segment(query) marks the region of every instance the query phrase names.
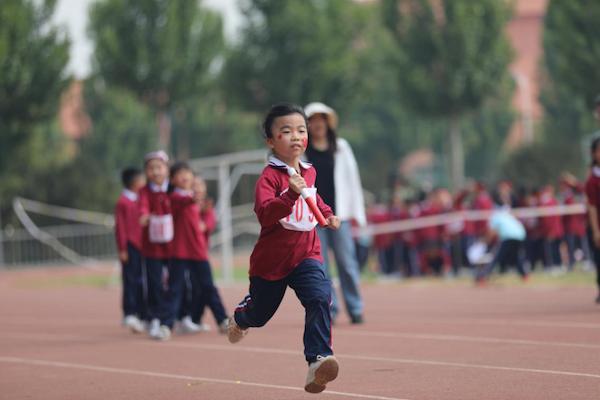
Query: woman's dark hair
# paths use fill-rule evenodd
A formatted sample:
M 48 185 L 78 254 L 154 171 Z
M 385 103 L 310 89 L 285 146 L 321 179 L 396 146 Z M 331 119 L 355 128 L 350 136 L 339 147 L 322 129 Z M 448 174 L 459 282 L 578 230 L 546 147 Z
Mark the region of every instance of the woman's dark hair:
M 593 166 L 597 166 L 598 164 L 595 159 L 595 153 L 598 148 L 599 146 L 600 148 L 600 137 L 597 137 L 592 141 L 590 149 L 591 151 L 591 165 Z
M 133 167 L 128 167 L 123 170 L 121 174 L 121 179 L 122 183 L 125 188 L 130 189 L 133 183 L 136 178 L 142 175 L 142 173 L 140 169 Z
M 300 114 L 303 118 L 308 127 L 308 121 L 303 109 L 303 108 L 297 105 L 289 103 L 279 103 L 272 106 L 265 118 L 262 125 L 262 133 L 265 138 L 272 138 L 272 131 L 271 131 L 273 123 L 276 118 L 293 114 Z
M 330 126 L 326 115 L 322 114 L 319 115 L 323 115 L 326 120 L 327 128 L 327 135 L 328 147 L 327 152 L 331 153 L 335 153 L 337 150 L 337 134 L 335 130 Z M 309 146 L 310 144 L 310 136 L 311 138 L 310 131 L 310 127 L 309 130 Z

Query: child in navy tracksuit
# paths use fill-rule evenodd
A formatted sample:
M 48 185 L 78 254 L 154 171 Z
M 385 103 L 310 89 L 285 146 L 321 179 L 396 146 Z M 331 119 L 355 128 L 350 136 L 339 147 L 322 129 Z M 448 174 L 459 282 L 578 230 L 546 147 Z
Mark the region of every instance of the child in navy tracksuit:
M 139 223 L 138 194 L 140 190 L 144 185 L 144 176 L 138 168 L 126 168 L 122 173 L 121 177 L 124 188 L 117 202 L 115 209 L 115 233 L 119 259 L 122 265 L 122 283 L 123 287 L 122 308 L 124 316 L 123 325 L 129 328 L 135 333 L 141 333 L 144 329 L 142 321 L 146 314 L 144 298 L 141 249 L 142 241 L 142 230 Z
M 148 319 L 150 323 L 149 334 L 152 339 L 167 339 L 170 335 L 170 330 L 161 328 L 160 318 L 164 305 L 165 294 L 163 288 L 163 276 L 168 264 L 169 254 L 169 244 L 173 237 L 173 222 L 168 191 L 169 184 L 168 175 L 168 155 L 163 151 L 157 151 L 145 155 L 145 171 L 148 182 L 146 186 L 141 189 L 139 197 L 140 222 L 143 227 L 142 244 L 142 253 L 145 259 L 148 309 Z
M 171 169 L 171 182 L 174 188 L 170 195 L 171 207 L 174 223 L 174 238 L 170 247 L 171 258 L 169 268 L 168 292 L 162 322 L 163 328 L 171 329 L 182 307 L 184 301 L 186 288 L 185 275 L 189 275 L 192 285 L 192 300 L 208 305 L 216 319 L 218 325 L 226 325 L 228 319 L 218 291 L 213 282 L 212 274 L 208 258 L 208 250 L 205 233 L 201 229 L 200 210 L 198 199 L 193 190 L 194 177 L 193 172 L 187 164 L 181 162 L 175 164 Z
M 255 211 L 262 229 L 251 256 L 249 273 L 250 283 L 249 293 L 236 309 L 234 316 L 229 320 L 228 333 L 230 343 L 239 342 L 251 327 L 262 327 L 269 321 L 279 307 L 288 286 L 293 289 L 306 311 L 304 335 L 304 353 L 309 366 L 305 390 L 312 393 L 318 393 L 324 390 L 327 383 L 335 379 L 338 373 L 338 364 L 331 347 L 331 317 L 330 313 L 331 285 L 323 269 L 319 238 L 314 228 L 318 222 L 299 193 L 304 189 L 310 191 L 330 228 L 337 229 L 340 224 L 339 220 L 317 194 L 314 187 L 316 172 L 311 165 L 300 160 L 308 144 L 307 119 L 301 107 L 286 104 L 272 106 L 263 124 L 263 132 L 267 144 L 272 151 L 268 166 L 264 169 L 256 185 Z M 296 170 L 296 175 L 288 177 L 288 167 Z
M 200 211 L 200 230 L 205 237 L 207 252 L 210 248 L 210 236 L 216 227 L 217 221 L 213 204 L 211 199 L 207 198 L 207 191 L 206 184 L 202 177 L 195 176 L 193 188 Z M 203 296 L 201 292 L 197 290 L 192 292 L 192 300 L 190 304 L 192 321 L 205 330 L 209 327 L 201 322 L 204 312 L 205 307 L 209 306 L 210 298 Z M 224 322 L 217 319 L 218 328 L 220 333 L 227 333 L 227 321 Z M 213 311 L 213 315 L 216 319 L 218 317 Z

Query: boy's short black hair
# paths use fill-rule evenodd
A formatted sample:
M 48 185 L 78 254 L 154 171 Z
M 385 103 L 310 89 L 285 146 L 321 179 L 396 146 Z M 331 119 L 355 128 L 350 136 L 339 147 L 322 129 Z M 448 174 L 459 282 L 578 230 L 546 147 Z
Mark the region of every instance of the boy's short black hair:
M 303 108 L 295 104 L 287 103 L 279 103 L 272 106 L 266 116 L 263 122 L 262 127 L 262 133 L 265 138 L 272 138 L 272 134 L 271 130 L 273 123 L 276 118 L 293 114 L 300 114 L 303 118 L 305 122 L 306 126 L 308 126 L 308 120 L 304 112 Z
M 170 169 L 170 177 L 172 180 L 174 176 L 179 172 L 184 170 L 189 171 L 193 173 L 193 171 L 191 167 L 190 167 L 188 163 L 180 161 L 178 161 L 173 164 Z
M 142 171 L 139 169 L 135 167 L 128 167 L 124 169 L 123 170 L 121 174 L 121 181 L 124 187 L 128 189 L 130 189 L 135 179 L 141 176 L 142 176 Z

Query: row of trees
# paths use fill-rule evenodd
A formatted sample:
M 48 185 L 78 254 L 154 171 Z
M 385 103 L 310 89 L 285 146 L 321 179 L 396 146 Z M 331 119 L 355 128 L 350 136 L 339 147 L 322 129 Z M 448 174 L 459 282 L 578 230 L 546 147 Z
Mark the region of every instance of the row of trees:
M 73 144 L 60 133 L 55 117 L 61 94 L 70 80 L 65 70 L 68 59 L 68 36 L 49 21 L 56 1 L 7 0 L 0 3 L 0 207 L 5 208 L 16 193 L 56 203 L 108 211 L 118 188 L 118 170 L 126 164 L 137 164 L 146 150 L 163 146 L 180 158 L 197 157 L 261 146 L 258 126 L 262 112 L 271 104 L 285 99 L 302 104 L 319 99 L 335 107 L 341 115 L 340 134 L 351 141 L 360 161 L 365 187 L 379 194 L 385 189 L 388 175 L 395 171 L 397 160 L 414 149 L 429 147 L 439 155 L 440 172 L 436 183 L 462 184 L 466 175 L 482 179 L 495 179 L 501 171 L 522 180 L 519 170 L 532 154 L 545 154 L 570 142 L 574 169 L 580 145 L 571 143 L 573 135 L 581 136 L 592 129 L 589 107 L 600 77 L 592 62 L 599 56 L 600 33 L 595 27 L 600 8 L 583 0 L 550 2 L 544 39 L 546 71 L 543 100 L 548 115 L 540 127 L 543 140 L 508 157 L 499 151 L 514 118 L 510 105 L 514 85 L 507 70 L 513 56 L 504 29 L 511 15 L 509 3 L 495 0 L 387 0 L 357 4 L 346 0 L 240 0 L 244 23 L 234 43 L 224 40 L 221 16 L 195 0 L 100 0 L 90 7 L 89 36 L 94 43 L 93 72 L 84 82 L 85 106 L 93 125 L 90 132 Z M 533 176 L 526 177 L 532 182 L 546 178 Z

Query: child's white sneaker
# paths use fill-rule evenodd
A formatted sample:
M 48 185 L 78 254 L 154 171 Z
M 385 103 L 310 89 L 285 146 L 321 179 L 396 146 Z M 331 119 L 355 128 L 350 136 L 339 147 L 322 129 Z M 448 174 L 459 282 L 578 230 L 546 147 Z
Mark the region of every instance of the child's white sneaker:
M 218 332 L 221 334 L 228 334 L 229 318 L 225 318 L 218 326 Z
M 130 329 L 133 333 L 142 333 L 146 330 L 144 324 L 137 316 L 133 315 L 128 315 L 124 317 L 123 322 L 123 326 Z
M 199 325 L 194 323 L 189 316 L 186 316 L 180 320 L 179 329 L 180 333 L 185 334 L 191 334 L 200 332 L 202 330 L 200 326 Z
M 317 360 L 309 365 L 307 379 L 305 387 L 305 391 L 311 393 L 319 393 L 325 390 L 327 383 L 336 379 L 338 374 L 339 368 L 337 360 L 334 356 L 330 355 L 325 357 L 321 356 L 317 356 Z
M 150 337 L 155 340 L 164 341 L 169 340 L 171 336 L 171 330 L 168 326 L 164 325 L 160 325 L 158 329 L 153 332 L 153 334 L 150 334 Z
M 248 329 L 243 329 L 239 327 L 235 321 L 234 317 L 230 317 L 227 321 L 227 332 L 228 338 L 230 343 L 236 343 L 242 340 L 244 336 L 248 333 Z
M 154 319 L 152 320 L 151 320 L 149 325 L 148 328 L 148 335 L 152 338 L 156 337 L 159 335 L 160 327 L 160 323 L 159 319 Z

